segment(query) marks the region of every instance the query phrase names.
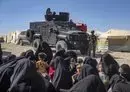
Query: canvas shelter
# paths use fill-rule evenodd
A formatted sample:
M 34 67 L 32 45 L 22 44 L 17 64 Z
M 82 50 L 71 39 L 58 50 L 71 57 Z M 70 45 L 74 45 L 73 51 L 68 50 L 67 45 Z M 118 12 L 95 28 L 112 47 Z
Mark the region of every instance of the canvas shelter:
M 103 47 L 101 48 L 105 47 L 105 49 L 107 49 L 113 51 L 130 51 L 130 31 L 126 30 L 122 30 L 113 29 L 109 30 L 103 34 L 99 36 L 99 44 L 100 42 L 99 46 L 100 48 Z

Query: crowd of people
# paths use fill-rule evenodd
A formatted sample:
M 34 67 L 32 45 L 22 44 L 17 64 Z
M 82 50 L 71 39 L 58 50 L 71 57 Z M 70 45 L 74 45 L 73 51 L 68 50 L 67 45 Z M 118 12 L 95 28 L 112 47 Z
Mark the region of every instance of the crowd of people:
M 39 46 L 39 48 L 35 53 L 31 50 L 26 51 L 21 53 L 20 56 L 17 56 L 12 54 L 4 58 L 2 58 L 2 53 L 1 44 L 0 47 L 0 92 L 130 92 L 130 69 L 129 65 L 125 64 L 119 66 L 115 59 L 109 54 L 108 53 L 104 53 L 101 57 L 101 59 L 99 63 L 93 58 L 89 56 L 87 56 L 84 60 L 81 58 L 77 58 L 77 54 L 75 52 L 71 51 L 66 51 L 63 49 L 61 49 L 53 55 L 51 49 L 48 45 L 44 43 L 45 48 Z

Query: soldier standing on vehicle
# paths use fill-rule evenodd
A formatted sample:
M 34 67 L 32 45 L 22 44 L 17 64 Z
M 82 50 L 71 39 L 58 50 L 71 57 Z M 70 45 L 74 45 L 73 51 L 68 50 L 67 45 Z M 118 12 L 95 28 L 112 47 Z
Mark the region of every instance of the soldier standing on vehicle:
M 53 16 L 50 8 L 47 8 L 46 13 L 45 19 L 48 21 L 51 21 L 53 18 Z
M 97 38 L 94 33 L 96 32 L 93 30 L 92 29 L 91 34 L 89 41 L 90 41 L 89 44 L 89 56 L 91 56 L 91 49 L 93 53 L 93 57 L 95 57 L 96 47 L 97 42 Z
M 49 8 L 47 8 L 46 13 L 46 15 L 52 15 L 51 9 Z

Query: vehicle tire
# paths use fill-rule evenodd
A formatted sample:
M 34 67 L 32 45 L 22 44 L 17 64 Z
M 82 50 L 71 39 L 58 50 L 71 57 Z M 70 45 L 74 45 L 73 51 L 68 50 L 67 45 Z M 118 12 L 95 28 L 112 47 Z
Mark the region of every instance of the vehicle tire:
M 40 43 L 40 39 L 36 39 L 34 40 L 32 45 L 34 50 L 36 51 L 39 47 Z
M 29 41 L 32 41 L 33 39 L 34 31 L 29 29 L 30 30 L 27 30 L 26 36 Z
M 19 40 L 19 45 L 23 46 L 23 41 L 21 40 Z
M 56 52 L 63 48 L 63 50 L 64 48 L 66 52 L 68 49 L 68 47 L 65 41 L 58 41 L 56 45 Z

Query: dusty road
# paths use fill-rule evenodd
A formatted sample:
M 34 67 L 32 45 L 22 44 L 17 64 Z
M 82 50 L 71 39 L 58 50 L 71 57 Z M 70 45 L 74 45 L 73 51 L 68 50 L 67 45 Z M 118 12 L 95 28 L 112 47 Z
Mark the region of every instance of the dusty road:
M 34 49 L 30 46 L 21 46 L 13 44 L 2 43 L 2 49 L 4 52 L 4 56 L 12 53 L 13 54 L 17 55 L 18 57 L 20 54 L 20 53 L 30 49 Z M 114 58 L 120 63 L 118 64 L 122 64 L 125 63 L 130 65 L 130 53 L 124 52 L 110 52 L 111 55 L 115 57 Z M 100 58 L 100 52 L 99 54 L 98 52 L 96 60 L 97 59 L 99 62 Z M 83 58 L 86 56 L 77 55 L 79 56 L 77 57 Z

